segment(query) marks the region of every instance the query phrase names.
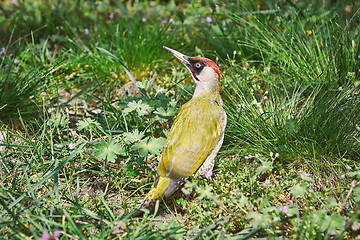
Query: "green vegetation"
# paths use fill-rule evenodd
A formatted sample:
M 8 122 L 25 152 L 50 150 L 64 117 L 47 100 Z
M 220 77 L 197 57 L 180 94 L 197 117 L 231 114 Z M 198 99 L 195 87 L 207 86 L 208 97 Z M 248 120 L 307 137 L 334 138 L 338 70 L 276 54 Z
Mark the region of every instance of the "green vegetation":
M 277 239 L 357 239 L 360 235 L 360 13 L 360 4 L 356 1 L 229 1 L 190 0 L 180 3 L 173 1 L 86 1 L 80 0 L 58 1 L 34 1 L 4 0 L 0 5 L 0 239 L 50 239 L 50 235 L 64 239 Z M 222 72 L 221 92 L 228 118 L 224 144 L 219 154 L 212 180 L 191 177 L 179 192 L 159 204 L 157 215 L 146 214 L 142 219 L 130 219 L 130 214 L 138 205 L 152 184 L 163 145 L 179 107 L 191 97 L 193 86 L 186 69 L 163 49 L 163 44 L 192 56 L 201 55 L 211 58 L 218 64 Z

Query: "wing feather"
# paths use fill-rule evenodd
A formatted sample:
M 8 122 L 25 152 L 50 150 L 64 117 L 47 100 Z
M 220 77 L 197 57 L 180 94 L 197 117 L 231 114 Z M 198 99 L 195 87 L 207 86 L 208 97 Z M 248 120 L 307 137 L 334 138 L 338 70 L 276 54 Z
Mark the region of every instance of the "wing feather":
M 225 118 L 225 113 L 221 106 L 212 104 L 209 100 L 202 99 L 198 100 L 192 100 L 186 103 L 180 110 L 174 122 L 163 151 L 159 167 L 159 172 L 160 176 L 165 176 L 171 178 L 186 178 L 195 173 L 196 171 L 215 147 L 222 137 L 223 129 Z

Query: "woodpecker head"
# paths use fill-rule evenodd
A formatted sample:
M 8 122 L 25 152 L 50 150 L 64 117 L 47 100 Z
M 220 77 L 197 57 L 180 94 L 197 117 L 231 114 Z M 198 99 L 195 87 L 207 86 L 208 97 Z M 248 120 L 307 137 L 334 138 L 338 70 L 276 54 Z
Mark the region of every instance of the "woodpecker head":
M 220 71 L 218 67 L 212 60 L 202 57 L 190 57 L 170 48 L 164 46 L 164 48 L 177 58 L 187 69 L 190 73 L 196 86 L 195 92 L 194 93 L 194 97 L 200 95 L 204 93 L 210 94 L 214 92 L 219 93 L 220 77 Z

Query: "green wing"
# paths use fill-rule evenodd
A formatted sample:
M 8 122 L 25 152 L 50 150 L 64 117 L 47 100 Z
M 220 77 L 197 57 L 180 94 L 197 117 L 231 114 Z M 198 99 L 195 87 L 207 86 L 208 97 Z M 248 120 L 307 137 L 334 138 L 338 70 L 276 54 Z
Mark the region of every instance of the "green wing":
M 222 135 L 225 118 L 225 113 L 221 106 L 217 105 L 211 104 L 209 100 L 197 100 L 193 99 L 185 104 L 180 110 L 175 120 L 164 148 L 158 172 L 160 176 L 167 177 L 174 179 L 179 178 L 186 178 L 195 173 L 220 140 Z

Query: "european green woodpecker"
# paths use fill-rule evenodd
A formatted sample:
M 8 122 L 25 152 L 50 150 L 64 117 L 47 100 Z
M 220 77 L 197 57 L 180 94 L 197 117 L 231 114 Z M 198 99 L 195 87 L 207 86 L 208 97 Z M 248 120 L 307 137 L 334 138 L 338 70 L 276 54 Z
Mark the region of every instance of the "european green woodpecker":
M 202 57 L 189 57 L 177 51 L 164 46 L 164 48 L 176 57 L 184 65 L 191 75 L 196 87 L 192 99 L 182 106 L 175 119 L 164 147 L 153 186 L 140 205 L 138 209 L 148 208 L 152 212 L 157 200 L 172 195 L 184 182 L 188 177 L 196 173 L 196 175 L 203 175 L 207 178 L 211 178 L 216 156 L 223 142 L 225 128 L 227 121 L 226 113 L 222 107 L 222 101 L 219 94 L 220 76 L 220 71 L 217 65 L 209 59 Z

